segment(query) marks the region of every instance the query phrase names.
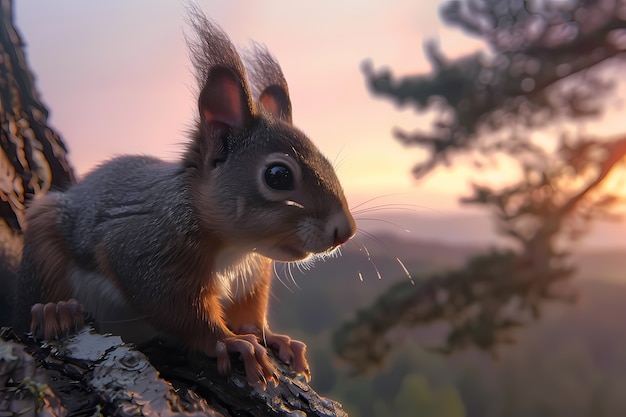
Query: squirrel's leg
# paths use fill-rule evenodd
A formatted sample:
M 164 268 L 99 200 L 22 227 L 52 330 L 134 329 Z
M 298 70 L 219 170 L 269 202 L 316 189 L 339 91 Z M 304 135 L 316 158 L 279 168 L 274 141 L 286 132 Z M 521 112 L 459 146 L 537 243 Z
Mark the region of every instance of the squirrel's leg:
M 260 384 L 265 388 L 268 380 L 273 380 L 277 385 L 276 369 L 269 359 L 266 348 L 260 344 L 258 338 L 251 334 L 236 334 L 229 329 L 225 321 L 219 293 L 215 288 L 206 288 L 199 303 L 201 311 L 187 309 L 183 311 L 179 309 L 173 314 L 156 318 L 163 323 L 176 317 L 177 323 L 169 323 L 173 328 L 177 328 L 192 349 L 217 357 L 217 369 L 223 376 L 231 372 L 231 359 L 229 353 L 239 353 L 244 364 L 246 377 L 250 385 Z M 181 303 L 174 303 L 174 307 L 180 307 Z
M 268 260 L 267 264 L 262 270 L 254 288 L 246 294 L 234 300 L 232 304 L 228 305 L 225 310 L 225 317 L 228 325 L 236 334 L 255 334 L 262 343 L 276 351 L 280 360 L 290 365 L 296 373 L 303 375 L 310 381 L 310 369 L 305 355 L 306 346 L 302 341 L 293 340 L 288 336 L 274 333 L 270 330 L 267 320 L 267 313 L 270 290 L 271 274 L 271 261 Z
M 14 324 L 19 331 L 26 331 L 28 326 L 35 337 L 43 337 L 46 341 L 74 331 L 83 326 L 84 319 L 82 309 L 77 301 L 73 299 L 68 273 L 73 264 L 72 257 L 67 249 L 65 240 L 58 226 L 59 204 L 53 193 L 36 199 L 26 213 L 26 228 L 24 238 L 25 243 L 23 257 L 19 272 L 17 303 L 14 320 Z M 30 317 L 30 326 L 26 325 Z

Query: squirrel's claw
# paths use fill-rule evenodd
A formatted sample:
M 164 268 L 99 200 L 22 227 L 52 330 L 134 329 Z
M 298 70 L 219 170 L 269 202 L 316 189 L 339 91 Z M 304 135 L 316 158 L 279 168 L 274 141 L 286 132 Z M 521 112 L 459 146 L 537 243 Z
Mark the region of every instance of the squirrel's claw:
M 276 334 L 266 331 L 264 338 L 264 343 L 278 353 L 277 354 L 279 359 L 290 366 L 297 374 L 304 376 L 307 382 L 311 380 L 311 375 L 308 363 L 305 356 L 306 350 L 306 344 L 297 340 L 292 340 L 289 336 Z
M 306 344 L 300 341 L 296 340 L 291 340 L 290 345 L 291 349 L 293 353 L 293 362 L 290 364 L 295 372 L 304 376 L 308 383 L 311 379 L 311 374 L 309 365 L 305 355 L 306 351 Z
M 278 384 L 277 371 L 269 359 L 265 348 L 259 344 L 255 335 L 249 334 L 247 335 L 238 335 L 226 338 L 217 342 L 216 348 L 218 372 L 224 375 L 229 374 L 231 367 L 229 352 L 235 352 L 240 354 L 244 364 L 247 381 L 250 386 L 260 385 L 265 391 L 268 381 L 273 381 L 275 386 Z
M 259 330 L 255 325 L 242 325 L 237 332 L 240 334 L 247 334 L 245 333 L 255 334 L 265 346 L 269 347 L 276 352 L 279 359 L 290 366 L 294 372 L 305 377 L 307 383 L 311 378 L 311 374 L 308 362 L 306 358 L 306 344 L 297 340 L 293 340 L 287 335 L 276 334 L 272 332 L 267 328 L 263 331 Z
M 231 364 L 229 355 L 225 343 L 222 341 L 218 341 L 216 344 L 217 368 L 219 375 L 226 375 L 230 374 L 231 370 Z
M 42 338 L 48 341 L 58 338 L 71 333 L 75 332 L 84 325 L 84 317 L 81 304 L 76 299 L 71 299 L 67 301 L 61 301 L 57 303 L 35 304 L 31 309 L 31 320 L 30 331 L 35 338 Z

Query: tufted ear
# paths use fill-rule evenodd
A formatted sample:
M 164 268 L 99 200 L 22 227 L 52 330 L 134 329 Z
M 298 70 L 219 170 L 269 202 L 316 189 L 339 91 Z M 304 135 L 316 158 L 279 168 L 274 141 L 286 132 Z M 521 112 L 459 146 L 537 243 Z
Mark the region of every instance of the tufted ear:
M 196 77 L 199 86 L 198 107 L 200 125 L 186 155 L 187 162 L 193 166 L 215 166 L 226 160 L 233 143 L 227 143 L 228 140 L 236 141 L 241 135 L 229 136 L 229 140 L 225 134 L 245 129 L 253 121 L 256 111 L 247 81 L 247 77 L 240 57 L 236 49 L 226 34 L 218 25 L 211 21 L 196 7 L 191 6 L 189 22 L 194 31 L 186 37 L 190 50 L 190 56 L 196 70 Z
M 259 102 L 265 110 L 272 114 L 275 117 L 283 120 L 291 124 L 292 122 L 292 114 L 291 103 L 287 91 L 281 86 L 275 85 L 271 85 L 262 92 L 259 98 Z
M 199 111 L 201 119 L 209 128 L 214 128 L 219 130 L 226 129 L 241 128 L 247 124 L 252 118 L 253 111 L 248 91 L 243 81 L 238 74 L 229 68 L 223 67 L 216 67 L 211 70 L 199 98 Z
M 257 100 L 258 104 L 275 117 L 284 121 L 290 124 L 292 123 L 292 108 L 286 81 L 281 68 L 276 59 L 265 46 L 253 42 L 252 49 L 245 55 L 248 72 L 252 87 L 253 95 Z

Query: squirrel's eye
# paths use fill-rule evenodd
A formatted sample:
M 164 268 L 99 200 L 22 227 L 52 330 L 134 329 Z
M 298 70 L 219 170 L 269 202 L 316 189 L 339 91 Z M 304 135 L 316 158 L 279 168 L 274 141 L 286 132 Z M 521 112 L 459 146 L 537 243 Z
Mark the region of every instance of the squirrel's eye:
M 294 187 L 293 181 L 293 176 L 289 168 L 284 165 L 280 164 L 275 164 L 270 166 L 266 169 L 264 178 L 267 185 L 271 188 L 277 190 L 292 190 Z

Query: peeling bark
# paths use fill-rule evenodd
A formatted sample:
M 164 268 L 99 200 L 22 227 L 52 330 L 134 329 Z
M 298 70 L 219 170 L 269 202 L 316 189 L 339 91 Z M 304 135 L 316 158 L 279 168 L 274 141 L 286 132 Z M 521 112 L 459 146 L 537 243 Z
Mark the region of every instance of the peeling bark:
M 348 416 L 337 402 L 321 397 L 301 379 L 293 375 L 285 365 L 273 359 L 280 373 L 278 386 L 268 386 L 266 390 L 247 386 L 242 367 L 234 357 L 235 369 L 230 377 L 218 375 L 215 360 L 201 355 L 191 355 L 155 342 L 145 347 L 143 353 L 126 344 L 117 336 L 101 335 L 86 327 L 73 337 L 49 344 L 41 344 L 27 337 L 19 338 L 9 329 L 4 328 L 0 342 L 0 416 L 26 415 L 35 416 L 92 415 L 99 412 L 105 415 L 128 416 L 298 416 Z M 18 410 L 30 410 L 25 414 L 20 414 Z

